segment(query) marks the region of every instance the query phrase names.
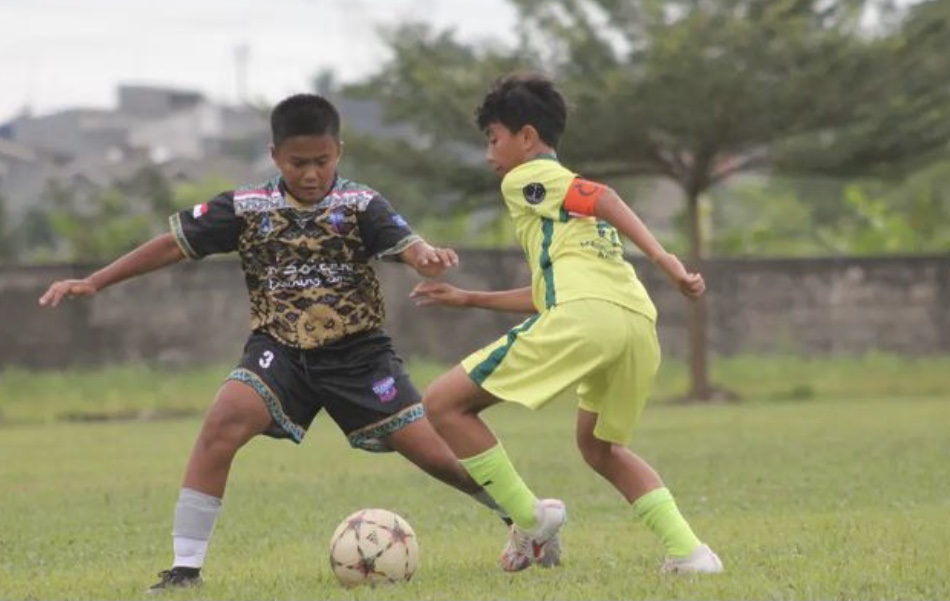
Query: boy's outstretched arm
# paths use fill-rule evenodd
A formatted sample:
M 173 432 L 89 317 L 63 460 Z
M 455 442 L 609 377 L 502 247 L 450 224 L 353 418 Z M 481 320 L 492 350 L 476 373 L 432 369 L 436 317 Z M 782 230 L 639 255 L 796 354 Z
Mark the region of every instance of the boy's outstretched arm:
M 611 188 L 598 184 L 579 180 L 574 185 L 576 190 L 581 190 L 581 195 L 571 194 L 564 207 L 570 211 L 593 216 L 608 222 L 633 243 L 655 264 L 666 274 L 677 288 L 685 295 L 692 298 L 700 296 L 705 290 L 705 284 L 701 274 L 688 272 L 676 256 L 666 251 L 632 209 Z M 595 193 L 586 195 L 587 201 L 575 202 L 588 191 Z
M 414 299 L 416 305 L 421 306 L 437 305 L 460 308 L 480 308 L 505 312 L 537 314 L 537 309 L 534 305 L 530 287 L 501 291 L 488 292 L 464 290 L 443 282 L 424 282 L 417 285 L 410 294 L 410 298 Z
M 448 269 L 458 265 L 459 260 L 455 251 L 451 249 L 434 247 L 420 239 L 413 243 L 399 254 L 399 259 L 410 266 L 420 275 L 424 277 L 439 277 Z
M 39 299 L 39 305 L 54 307 L 65 297 L 90 296 L 107 287 L 124 280 L 168 266 L 186 258 L 171 232 L 158 236 L 112 262 L 84 279 L 68 279 L 54 282 Z

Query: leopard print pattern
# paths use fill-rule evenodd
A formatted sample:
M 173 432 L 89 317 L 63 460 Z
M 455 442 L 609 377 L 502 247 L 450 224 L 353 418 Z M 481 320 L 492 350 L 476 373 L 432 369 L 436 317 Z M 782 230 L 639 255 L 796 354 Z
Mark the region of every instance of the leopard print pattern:
M 358 213 L 376 196 L 374 191 L 346 181 L 339 183 L 327 197 L 312 208 L 300 208 L 290 204 L 280 191 L 277 179 L 266 184 L 236 190 L 234 194 L 235 213 L 243 218 L 244 228 L 237 243 L 251 302 L 252 330 L 267 332 L 279 341 L 293 347 L 307 349 L 319 347 L 349 335 L 382 326 L 385 314 L 380 286 L 361 238 L 357 220 Z

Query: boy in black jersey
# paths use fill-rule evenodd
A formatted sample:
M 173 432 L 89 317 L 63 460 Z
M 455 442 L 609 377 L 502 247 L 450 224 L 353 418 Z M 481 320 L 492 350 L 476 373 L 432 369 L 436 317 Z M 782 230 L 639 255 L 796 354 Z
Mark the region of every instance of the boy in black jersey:
M 419 396 L 383 328 L 384 306 L 379 284 L 369 260 L 386 257 L 402 261 L 426 277 L 438 276 L 459 262 L 455 251 L 432 247 L 420 237 L 377 191 L 338 176 L 337 167 L 341 156 L 340 117 L 333 105 L 320 96 L 301 94 L 282 100 L 271 113 L 272 157 L 280 175 L 271 180 L 224 193 L 170 217 L 171 231 L 150 241 L 84 279 L 56 281 L 40 299 L 41 306 L 56 306 L 63 298 L 93 295 L 109 285 L 191 258 L 236 251 L 240 256 L 251 303 L 251 332 L 238 367 L 229 374 L 208 411 L 189 460 L 176 507 L 173 532 L 174 564 L 151 589 L 197 585 L 233 458 L 243 445 L 259 433 L 300 442 L 316 414 L 324 408 L 347 436 L 352 446 L 371 451 L 396 451 L 433 476 L 469 494 L 487 506 L 497 509 L 493 501 L 468 475 L 426 419 Z

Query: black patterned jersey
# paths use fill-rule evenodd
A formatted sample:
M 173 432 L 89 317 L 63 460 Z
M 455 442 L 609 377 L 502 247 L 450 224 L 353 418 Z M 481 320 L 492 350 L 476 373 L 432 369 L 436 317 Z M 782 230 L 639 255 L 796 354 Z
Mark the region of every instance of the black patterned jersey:
M 222 193 L 210 201 L 170 216 L 170 227 L 182 251 L 190 258 L 199 259 L 208 255 L 235 251 L 239 253 L 250 298 L 252 330 L 264 332 L 288 346 L 304 349 L 321 347 L 349 335 L 381 327 L 384 319 L 384 304 L 378 280 L 370 263 L 371 259 L 397 255 L 421 238 L 414 234 L 407 223 L 377 191 L 339 177 L 328 195 L 312 206 L 303 205 L 288 194 L 278 177 L 264 183 Z

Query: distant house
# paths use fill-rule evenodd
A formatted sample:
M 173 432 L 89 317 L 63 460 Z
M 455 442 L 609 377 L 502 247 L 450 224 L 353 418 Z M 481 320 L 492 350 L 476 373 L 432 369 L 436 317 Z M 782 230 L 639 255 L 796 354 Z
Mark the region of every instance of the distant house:
M 132 122 L 130 118 L 112 111 L 97 109 L 70 109 L 48 115 L 35 117 L 27 115 L 20 116 L 8 124 L 12 134 L 11 139 L 20 144 L 64 158 L 96 153 L 104 153 L 111 148 L 124 145 Z
M 122 84 L 118 88 L 118 112 L 145 121 L 157 120 L 179 112 L 188 110 L 208 102 L 200 92 L 155 86 Z
M 258 111 L 251 107 L 225 107 L 202 101 L 180 110 L 137 123 L 128 130 L 128 142 L 131 147 L 149 149 L 158 163 L 172 158 L 200 160 L 223 155 L 251 159 L 267 151 L 269 132 L 266 121 Z
M 13 216 L 19 216 L 26 212 L 40 197 L 57 164 L 56 156 L 21 143 L 0 137 L 0 195 L 4 202 L 4 209 Z
M 6 208 L 16 220 L 32 206 L 39 206 L 52 186 L 68 189 L 80 203 L 148 166 L 155 166 L 178 182 L 218 174 L 223 178 L 243 181 L 255 175 L 255 160 L 267 154 L 269 131 L 265 117 L 254 107 L 231 107 L 215 105 L 198 92 L 157 86 L 123 85 L 117 89 L 118 107 L 114 110 L 76 108 L 41 116 L 22 115 L 3 125 L 0 141 L 0 193 L 6 200 Z

